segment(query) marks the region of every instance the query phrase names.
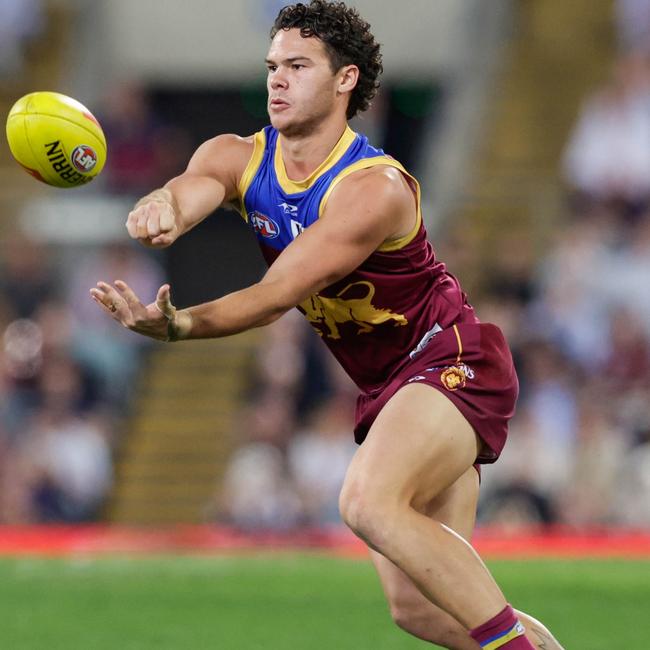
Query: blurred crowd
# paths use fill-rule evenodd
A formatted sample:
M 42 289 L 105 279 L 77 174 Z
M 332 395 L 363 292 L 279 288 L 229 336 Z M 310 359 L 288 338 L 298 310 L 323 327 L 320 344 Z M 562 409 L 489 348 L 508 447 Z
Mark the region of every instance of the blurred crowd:
M 97 519 L 112 484 L 114 451 L 128 414 L 133 385 L 148 344 L 145 339 L 131 335 L 103 315 L 88 295 L 91 279 L 119 276 L 146 295 L 153 295 L 164 275 L 158 265 L 129 244 L 114 244 L 82 254 L 68 271 L 53 258 L 53 250 L 16 232 L 2 241 L 0 288 L 0 523 L 77 522 Z
M 132 394 L 152 342 L 120 328 L 90 300 L 89 289 L 99 280 L 122 279 L 142 297 L 153 296 L 166 277 L 159 261 L 139 245 L 122 240 L 62 248 L 34 238 L 19 228 L 4 231 L 0 243 L 0 523 L 77 522 L 100 520 L 114 480 L 114 459 L 123 437 L 127 436 Z M 187 159 L 189 145 L 183 132 L 168 126 L 155 115 L 141 86 L 125 81 L 111 86 L 105 103 L 106 113 L 99 116 L 111 149 L 104 172 L 90 190 L 98 195 L 120 196 L 133 201 L 180 172 Z M 41 3 L 0 1 L 0 15 L 15 15 L 15 22 L 1 24 L 7 29 L 29 19 L 29 8 L 42 10 Z
M 514 525 L 518 522 L 564 523 L 571 525 L 619 524 L 650 527 L 650 3 L 646 0 L 621 0 L 617 5 L 620 49 L 608 82 L 585 100 L 567 142 L 561 163 L 567 202 L 566 216 L 557 224 L 553 243 L 539 259 L 531 255 L 518 259 L 514 276 L 496 274 L 490 293 L 479 306 L 479 315 L 502 326 L 514 351 L 521 382 L 521 396 L 507 447 L 497 466 L 485 472 L 481 519 Z M 502 258 L 518 255 L 508 239 Z
M 609 81 L 586 99 L 568 139 L 560 168 L 566 191 L 566 212 L 548 249 L 535 255 L 528 244 L 504 234 L 501 261 L 485 294 L 473 297 L 479 318 L 501 325 L 512 347 L 521 383 L 520 401 L 503 456 L 495 466 L 483 469 L 479 521 L 513 527 L 540 524 L 650 526 L 650 0 L 621 0 L 616 4 L 621 47 Z M 120 242 L 80 253 L 71 264 L 61 265 L 50 248 L 19 233 L 4 238 L 0 255 L 0 523 L 73 522 L 98 520 L 113 483 L 113 458 L 129 416 L 131 390 L 150 346 L 146 339 L 124 332 L 101 313 L 88 297 L 88 287 L 98 279 L 121 277 L 142 296 L 152 296 L 164 279 L 164 272 L 143 248 Z M 257 353 L 247 401 L 234 433 L 241 444 L 234 452 L 209 509 L 213 520 L 248 529 L 289 529 L 303 525 L 338 524 L 338 491 L 355 448 L 352 436 L 355 390 L 299 313 L 291 312 L 269 328 Z M 125 84 L 115 91 L 103 122 L 112 152 L 97 189 L 137 197 L 176 173 L 189 148 L 186 135 L 155 119 L 140 88 Z M 25 35 L 14 50 L 40 23 L 24 13 Z M 0 18 L 12 7 L 33 5 L 0 0 Z M 433 247 L 445 249 L 444 235 Z
M 236 434 L 243 442 L 233 456 L 216 496 L 215 515 L 218 521 L 249 529 L 259 528 L 290 529 L 300 525 L 330 525 L 339 523 L 338 495 L 348 465 L 356 449 L 352 435 L 356 388 L 329 355 L 324 346 L 299 312 L 294 309 L 267 328 L 263 346 L 259 346 L 250 383 L 250 397 L 239 421 L 242 426 Z
M 481 514 L 484 520 L 559 522 L 576 525 L 617 523 L 650 526 L 650 319 L 650 209 L 639 210 L 631 224 L 625 209 L 615 204 L 597 202 L 574 214 L 558 233 L 555 242 L 519 287 L 509 286 L 477 306 L 481 317 L 501 325 L 513 349 L 521 384 L 518 412 L 511 424 L 509 441 L 498 465 L 484 472 L 484 507 Z
M 47 19 L 43 0 L 0 0 L 0 83 L 19 76 L 22 74 L 25 63 L 26 54 L 29 47 L 44 31 Z

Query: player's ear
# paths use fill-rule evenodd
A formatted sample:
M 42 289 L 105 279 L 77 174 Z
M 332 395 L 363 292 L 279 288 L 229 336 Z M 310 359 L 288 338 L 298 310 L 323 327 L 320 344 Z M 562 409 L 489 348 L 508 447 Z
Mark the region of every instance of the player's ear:
M 340 95 L 351 91 L 356 87 L 359 77 L 359 68 L 355 65 L 352 64 L 343 66 L 339 71 L 338 76 L 339 81 L 338 92 Z

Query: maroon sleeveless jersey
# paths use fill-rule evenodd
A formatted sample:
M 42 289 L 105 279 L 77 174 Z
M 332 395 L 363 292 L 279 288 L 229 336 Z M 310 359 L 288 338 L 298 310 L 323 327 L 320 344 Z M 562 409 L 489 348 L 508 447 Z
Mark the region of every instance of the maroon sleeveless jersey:
M 413 362 L 437 333 L 455 323 L 466 322 L 478 322 L 457 280 L 447 272 L 444 264 L 436 261 L 434 252 L 426 237 L 424 226 L 420 222 L 414 239 L 402 248 L 375 252 L 356 270 L 341 280 L 303 302 L 300 307 L 334 355 L 362 391 L 369 393 L 379 390 L 404 367 Z
M 411 231 L 399 240 L 384 243 L 352 273 L 302 302 L 299 308 L 362 392 L 357 409 L 356 440 L 361 443 L 382 406 L 397 389 L 412 381 L 421 381 L 447 393 L 486 443 L 486 450 L 479 458 L 479 462 L 491 462 L 497 457 L 505 440 L 507 419 L 512 415 L 517 391 L 516 377 L 508 348 L 497 327 L 480 325 L 458 282 L 435 257 L 422 221 L 419 184 L 401 164 L 369 144 L 366 138 L 348 128 L 323 164 L 307 179 L 295 182 L 287 177 L 281 153 L 281 139 L 271 126 L 254 136 L 254 152 L 239 184 L 241 213 L 254 231 L 267 262 L 271 264 L 290 242 L 319 218 L 334 187 L 350 173 L 377 165 L 396 167 L 409 182 L 416 199 L 416 220 Z M 471 358 L 474 366 L 466 365 Z

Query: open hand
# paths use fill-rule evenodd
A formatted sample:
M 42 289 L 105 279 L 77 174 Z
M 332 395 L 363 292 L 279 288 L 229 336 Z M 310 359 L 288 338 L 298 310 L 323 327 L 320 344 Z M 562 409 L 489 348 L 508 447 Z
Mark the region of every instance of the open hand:
M 145 306 L 130 287 L 124 281 L 118 280 L 112 285 L 102 281 L 98 282 L 96 288 L 90 289 L 91 297 L 115 320 L 129 329 L 142 335 L 162 341 L 167 341 L 171 339 L 170 331 L 173 325 L 176 314 L 176 308 L 172 305 L 170 297 L 170 287 L 167 283 L 159 288 L 155 302 Z

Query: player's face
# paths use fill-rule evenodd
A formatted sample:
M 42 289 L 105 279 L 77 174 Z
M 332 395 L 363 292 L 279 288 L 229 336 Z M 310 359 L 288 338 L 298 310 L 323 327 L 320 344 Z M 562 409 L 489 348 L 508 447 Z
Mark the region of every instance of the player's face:
M 315 37 L 302 38 L 299 29 L 279 30 L 273 40 L 266 59 L 268 74 L 267 82 L 268 94 L 268 110 L 272 125 L 286 136 L 306 135 L 312 132 L 318 124 L 331 114 L 341 99 L 337 91 L 339 84 L 339 75 L 333 72 L 324 44 L 321 40 Z

